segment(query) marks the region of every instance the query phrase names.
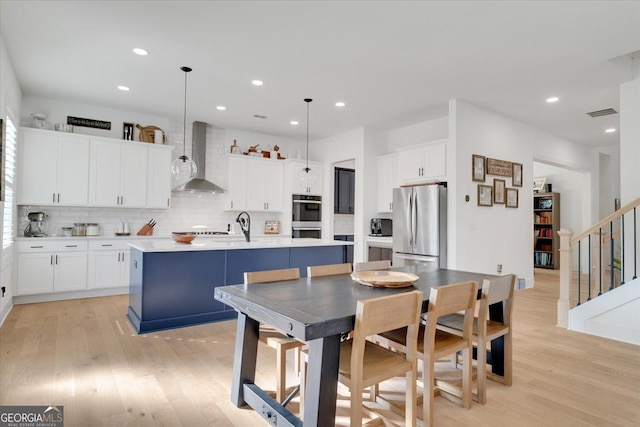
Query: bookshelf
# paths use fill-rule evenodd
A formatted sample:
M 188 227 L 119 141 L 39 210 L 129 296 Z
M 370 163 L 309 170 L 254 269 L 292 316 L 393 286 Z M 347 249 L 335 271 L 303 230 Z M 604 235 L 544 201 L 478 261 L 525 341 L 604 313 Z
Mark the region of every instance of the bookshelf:
M 534 234 L 534 267 L 538 268 L 559 269 L 559 237 L 557 233 L 560 229 L 560 193 L 535 193 L 533 206 L 534 210 L 534 222 L 533 226 Z

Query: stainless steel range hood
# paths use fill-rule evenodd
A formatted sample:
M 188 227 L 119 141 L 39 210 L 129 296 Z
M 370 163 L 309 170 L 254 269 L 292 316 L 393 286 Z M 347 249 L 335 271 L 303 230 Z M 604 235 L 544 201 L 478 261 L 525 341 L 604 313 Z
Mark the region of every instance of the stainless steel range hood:
M 202 122 L 194 121 L 192 129 L 192 158 L 195 162 L 198 168 L 197 174 L 195 178 L 173 189 L 174 192 L 199 193 L 217 194 L 222 193 L 226 193 L 224 189 L 205 179 L 206 165 L 206 123 Z

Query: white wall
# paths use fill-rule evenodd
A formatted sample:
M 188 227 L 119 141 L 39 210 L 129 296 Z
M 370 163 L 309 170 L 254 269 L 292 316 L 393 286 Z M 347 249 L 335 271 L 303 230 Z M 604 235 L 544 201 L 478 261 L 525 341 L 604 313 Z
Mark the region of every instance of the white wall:
M 16 127 L 18 124 L 22 103 L 22 93 L 2 36 L 0 35 L 0 117 L 5 119 L 9 110 L 15 115 Z M 1 325 L 12 306 L 13 296 L 13 270 L 12 266 L 14 257 L 13 253 L 14 251 L 13 246 L 3 250 L 0 244 L 0 286 L 4 286 L 6 289 L 4 297 L 0 297 L 0 323 Z M 4 200 L 0 204 L 0 217 L 3 213 L 5 208 L 15 210 L 14 206 L 5 206 Z M 2 240 L 2 228 L 0 225 L 0 243 Z M 4 161 L 4 155 L 1 160 Z
M 422 122 L 405 127 L 392 130 L 388 132 L 388 151 L 393 152 L 400 148 L 411 146 L 436 140 L 444 139 L 448 137 L 449 129 L 449 118 L 446 116 L 440 118 Z
M 450 222 L 450 239 L 454 238 L 457 249 L 454 268 L 495 274 L 497 264 L 502 264 L 504 273 L 514 273 L 526 280 L 529 287 L 533 282 L 532 184 L 534 159 L 546 160 L 545 163 L 568 166 L 575 170 L 588 171 L 591 167 L 589 151 L 581 146 L 507 117 L 459 100 L 453 100 L 450 105 L 449 157 L 454 156 L 455 168 L 455 191 L 449 190 Z M 515 209 L 506 208 L 502 205 L 487 207 L 477 207 L 477 183 L 471 180 L 471 163 L 472 153 L 523 164 L 523 187 L 519 188 L 519 207 Z M 493 179 L 501 177 L 487 175 L 485 185 L 493 184 Z M 512 187 L 511 179 L 507 177 L 507 187 Z M 465 202 L 465 195 L 470 196 L 470 202 Z

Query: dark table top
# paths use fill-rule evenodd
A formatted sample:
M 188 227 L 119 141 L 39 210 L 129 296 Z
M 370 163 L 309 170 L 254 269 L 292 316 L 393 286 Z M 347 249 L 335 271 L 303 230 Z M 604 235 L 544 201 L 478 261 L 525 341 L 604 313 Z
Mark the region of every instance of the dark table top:
M 429 298 L 430 288 L 450 284 L 473 280 L 481 287 L 483 279 L 489 279 L 497 276 L 478 273 L 444 269 L 434 269 L 418 265 L 391 269 L 416 274 L 420 279 L 412 286 L 401 288 L 382 288 L 366 286 L 354 282 L 348 274 L 310 278 L 303 278 L 296 280 L 262 284 L 224 286 L 215 288 L 215 299 L 224 303 L 258 321 L 272 326 L 300 340 L 305 341 L 348 332 L 353 329 L 357 301 L 419 289 L 424 293 L 424 312 Z

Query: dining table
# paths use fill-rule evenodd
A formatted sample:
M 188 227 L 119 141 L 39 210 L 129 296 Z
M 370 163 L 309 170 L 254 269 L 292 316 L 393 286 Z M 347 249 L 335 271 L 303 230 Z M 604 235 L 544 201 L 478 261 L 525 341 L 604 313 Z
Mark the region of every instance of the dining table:
M 479 296 L 483 280 L 498 277 L 494 275 L 448 269 L 440 269 L 418 264 L 388 270 L 413 274 L 419 277 L 412 285 L 404 287 L 377 287 L 360 284 L 353 280 L 350 274 L 315 277 L 261 284 L 244 284 L 216 287 L 214 298 L 236 310 L 238 314 L 231 392 L 231 401 L 238 407 L 249 405 L 271 424 L 279 426 L 302 426 L 303 422 L 286 408 L 286 403 L 278 402 L 255 383 L 259 325 L 264 323 L 308 345 L 308 363 L 303 419 L 305 426 L 334 426 L 335 422 L 341 338 L 354 329 L 357 301 L 416 290 L 423 291 L 423 312 L 427 311 L 430 288 L 473 280 L 478 282 Z M 501 338 L 491 342 L 491 349 L 488 354 L 493 374 L 503 375 L 503 348 Z M 490 307 L 490 318 L 502 322 L 502 308 L 500 303 Z

